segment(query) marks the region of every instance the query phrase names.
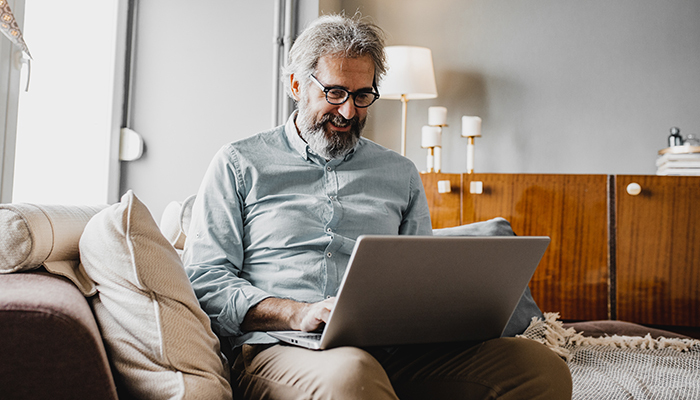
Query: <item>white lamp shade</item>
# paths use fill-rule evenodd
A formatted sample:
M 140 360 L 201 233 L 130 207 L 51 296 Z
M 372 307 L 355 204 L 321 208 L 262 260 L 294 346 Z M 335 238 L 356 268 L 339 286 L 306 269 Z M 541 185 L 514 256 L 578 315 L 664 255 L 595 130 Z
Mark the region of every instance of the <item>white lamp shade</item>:
M 418 99 L 431 99 L 437 97 L 437 92 L 431 50 L 423 47 L 407 46 L 389 46 L 385 48 L 387 58 L 388 70 L 386 76 L 380 86 L 379 91 L 382 99 L 401 99 L 401 95 L 406 95 L 407 100 Z

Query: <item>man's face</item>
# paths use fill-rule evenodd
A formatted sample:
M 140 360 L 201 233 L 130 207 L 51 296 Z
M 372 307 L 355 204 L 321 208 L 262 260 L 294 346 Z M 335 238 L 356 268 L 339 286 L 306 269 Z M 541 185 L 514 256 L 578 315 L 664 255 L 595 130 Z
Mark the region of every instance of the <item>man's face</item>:
M 316 84 L 309 83 L 303 91 L 297 77 L 292 76 L 292 92 L 298 103 L 298 112 L 296 124 L 302 138 L 307 141 L 310 147 L 327 159 L 340 158 L 345 156 L 358 142 L 366 120 L 367 108 L 356 108 L 352 95 L 347 101 L 340 105 L 333 105 L 327 102 L 324 93 Z M 365 56 L 358 58 L 348 58 L 325 56 L 319 59 L 316 71 L 314 75 L 325 87 L 340 87 L 352 92 L 360 90 L 371 90 L 374 79 L 374 64 L 370 56 Z

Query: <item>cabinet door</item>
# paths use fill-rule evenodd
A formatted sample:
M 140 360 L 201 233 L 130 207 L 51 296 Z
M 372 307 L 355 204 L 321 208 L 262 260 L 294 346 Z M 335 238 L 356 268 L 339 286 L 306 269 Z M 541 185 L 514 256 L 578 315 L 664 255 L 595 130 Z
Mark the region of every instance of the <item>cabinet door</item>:
M 616 203 L 616 243 L 615 256 L 617 319 L 653 325 L 700 326 L 700 177 L 635 176 L 621 175 L 615 177 Z M 633 196 L 626 191 L 631 182 L 641 185 L 641 193 Z
M 495 174 L 464 174 L 463 191 L 462 223 L 481 221 L 501 216 L 509 220 L 515 233 L 524 236 L 550 236 L 551 242 L 530 283 L 533 298 L 544 312 L 560 312 L 562 319 L 575 320 L 608 319 L 607 216 L 607 175 Z M 471 182 L 482 182 L 482 194 L 470 193 Z
M 430 209 L 431 219 L 433 229 L 457 226 L 461 224 L 461 174 L 429 173 L 422 173 L 421 176 Z M 447 180 L 450 184 L 450 191 L 445 193 L 439 193 L 438 188 L 438 182 Z

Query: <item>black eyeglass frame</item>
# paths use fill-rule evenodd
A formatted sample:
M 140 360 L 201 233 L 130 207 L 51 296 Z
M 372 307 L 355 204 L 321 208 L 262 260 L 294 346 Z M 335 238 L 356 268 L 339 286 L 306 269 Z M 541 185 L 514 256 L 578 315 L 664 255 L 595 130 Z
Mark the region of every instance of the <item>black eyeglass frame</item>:
M 327 87 L 322 84 L 313 74 L 309 74 L 312 80 L 324 93 L 327 102 L 332 105 L 341 105 L 345 103 L 351 96 L 353 99 L 353 103 L 355 107 L 360 108 L 366 108 L 372 105 L 380 96 L 376 87 L 376 83 L 373 82 L 373 87 L 374 91 L 362 90 L 352 92 L 342 87 L 338 86 Z M 339 102 L 332 102 L 328 97 L 328 93 L 332 90 L 339 90 L 345 92 L 346 94 L 345 98 Z M 361 94 L 368 95 L 373 95 L 374 99 L 370 103 L 366 105 L 358 105 L 356 101 L 356 96 Z

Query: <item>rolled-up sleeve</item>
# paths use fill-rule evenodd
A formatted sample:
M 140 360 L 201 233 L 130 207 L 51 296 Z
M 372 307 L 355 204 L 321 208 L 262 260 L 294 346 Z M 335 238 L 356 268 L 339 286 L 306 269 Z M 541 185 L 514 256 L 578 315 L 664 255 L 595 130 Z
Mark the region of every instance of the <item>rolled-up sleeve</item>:
M 414 168 L 410 176 L 410 185 L 409 202 L 403 214 L 402 221 L 399 230 L 399 234 L 404 235 L 423 235 L 432 236 L 432 228 L 429 209 L 423 185 L 418 171 Z
M 213 159 L 202 182 L 192 209 L 192 215 L 185 245 L 183 258 L 186 271 L 199 302 L 212 321 L 213 329 L 222 336 L 239 336 L 243 334 L 240 327 L 245 316 L 250 308 L 271 295 L 253 285 L 240 277 L 244 259 L 243 236 L 243 198 L 245 191 L 244 183 L 238 170 L 234 151 L 229 145 L 219 151 Z

